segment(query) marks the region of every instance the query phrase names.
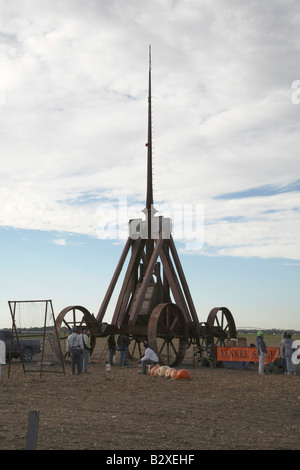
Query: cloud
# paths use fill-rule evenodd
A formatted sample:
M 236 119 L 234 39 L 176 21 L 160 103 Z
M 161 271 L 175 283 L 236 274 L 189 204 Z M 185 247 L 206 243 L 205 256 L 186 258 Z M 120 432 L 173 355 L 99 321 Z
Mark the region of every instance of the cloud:
M 249 197 L 262 196 L 266 197 L 267 196 L 290 192 L 300 192 L 300 180 L 297 180 L 290 183 L 279 186 L 271 185 L 267 185 L 251 188 L 249 188 L 244 191 L 216 196 L 216 199 L 234 199 L 245 198 Z
M 0 43 L 1 89 L 6 91 L 0 105 L 1 171 L 0 175 L 1 225 L 28 229 L 64 231 L 99 236 L 99 226 L 114 227 L 119 199 L 144 203 L 146 185 L 147 91 L 148 44 L 152 44 L 154 195 L 156 204 L 163 207 L 179 204 L 203 204 L 205 211 L 205 242 L 201 253 L 218 255 L 299 258 L 299 189 L 296 178 L 300 171 L 299 150 L 299 107 L 291 103 L 291 85 L 298 77 L 300 7 L 296 1 L 259 2 L 243 3 L 233 0 L 223 2 L 187 0 L 181 2 L 157 0 L 153 2 L 130 0 L 125 5 L 119 0 L 82 3 L 78 1 L 16 2 L 0 7 Z M 132 213 L 123 209 L 120 233 L 126 237 L 126 217 L 133 218 Z M 267 195 L 253 188 L 273 188 L 272 194 Z M 289 193 L 275 190 L 280 187 L 290 187 Z
M 60 246 L 65 246 L 67 243 L 65 239 L 55 239 L 54 241 L 53 239 L 53 243 Z

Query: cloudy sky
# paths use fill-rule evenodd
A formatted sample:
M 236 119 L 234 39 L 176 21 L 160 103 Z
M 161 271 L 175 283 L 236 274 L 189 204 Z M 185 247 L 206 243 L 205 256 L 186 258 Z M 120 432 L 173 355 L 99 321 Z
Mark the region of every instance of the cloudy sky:
M 0 203 L 1 270 L 0 327 L 11 325 L 7 301 L 43 298 L 52 299 L 56 314 L 66 305 L 79 304 L 97 313 L 123 247 L 128 219 L 140 216 L 145 203 L 148 75 L 148 47 L 152 48 L 153 140 L 155 207 L 165 215 L 189 221 L 189 210 L 199 208 L 196 231 L 177 230 L 174 235 L 200 320 L 205 321 L 211 308 L 224 305 L 231 310 L 238 326 L 300 329 L 299 291 L 300 255 L 300 158 L 300 78 L 299 65 L 300 43 L 300 6 L 297 0 L 242 1 L 237 0 L 66 0 L 0 0 Z

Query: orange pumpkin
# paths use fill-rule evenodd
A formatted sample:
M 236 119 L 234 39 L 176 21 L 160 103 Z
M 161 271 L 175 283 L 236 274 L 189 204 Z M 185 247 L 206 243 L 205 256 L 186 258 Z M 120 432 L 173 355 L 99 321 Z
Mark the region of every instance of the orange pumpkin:
M 169 366 L 162 366 L 158 368 L 160 369 L 159 370 L 158 375 L 161 376 L 165 376 L 166 371 L 169 369 Z
M 180 379 L 187 379 L 187 380 L 191 379 L 191 375 L 189 371 L 185 369 L 180 369 L 177 373 L 177 377 L 175 378 Z
M 178 372 L 175 368 L 171 373 L 170 375 L 172 379 L 176 379 L 177 377 L 177 372 Z
M 166 378 L 171 377 L 172 370 L 173 371 L 177 369 L 175 369 L 170 367 L 170 368 L 166 370 L 165 375 Z
M 157 365 L 155 365 L 151 368 L 150 373 L 152 375 L 154 375 L 155 370 L 159 368 L 160 367 L 157 363 Z

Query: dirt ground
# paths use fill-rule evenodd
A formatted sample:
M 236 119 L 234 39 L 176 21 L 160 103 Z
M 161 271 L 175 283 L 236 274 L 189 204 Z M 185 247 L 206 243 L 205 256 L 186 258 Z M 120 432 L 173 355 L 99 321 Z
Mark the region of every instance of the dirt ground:
M 127 367 L 113 366 L 111 374 L 105 371 L 105 358 L 97 356 L 90 363 L 90 375 L 72 376 L 70 366 L 66 365 L 65 374 L 61 373 L 24 373 L 19 361 L 12 361 L 10 377 L 8 377 L 8 365 L 3 365 L 0 386 L 1 419 L 0 424 L 0 450 L 26 449 L 29 411 L 39 411 L 38 450 L 102 450 L 215 450 L 300 449 L 300 369 L 296 376 L 272 373 L 260 376 L 255 365 L 246 370 L 237 370 L 218 368 L 195 367 L 190 359 L 180 366 L 191 371 L 191 380 L 175 380 L 169 378 L 138 374 L 140 367 L 137 361 L 130 361 Z

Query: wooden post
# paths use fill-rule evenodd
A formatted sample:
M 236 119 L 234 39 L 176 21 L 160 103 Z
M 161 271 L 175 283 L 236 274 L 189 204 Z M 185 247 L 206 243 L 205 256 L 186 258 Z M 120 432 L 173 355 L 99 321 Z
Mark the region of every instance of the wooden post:
M 38 411 L 30 411 L 29 414 L 28 430 L 27 435 L 27 439 L 26 450 L 36 450 L 37 442 L 38 431 L 39 413 Z

